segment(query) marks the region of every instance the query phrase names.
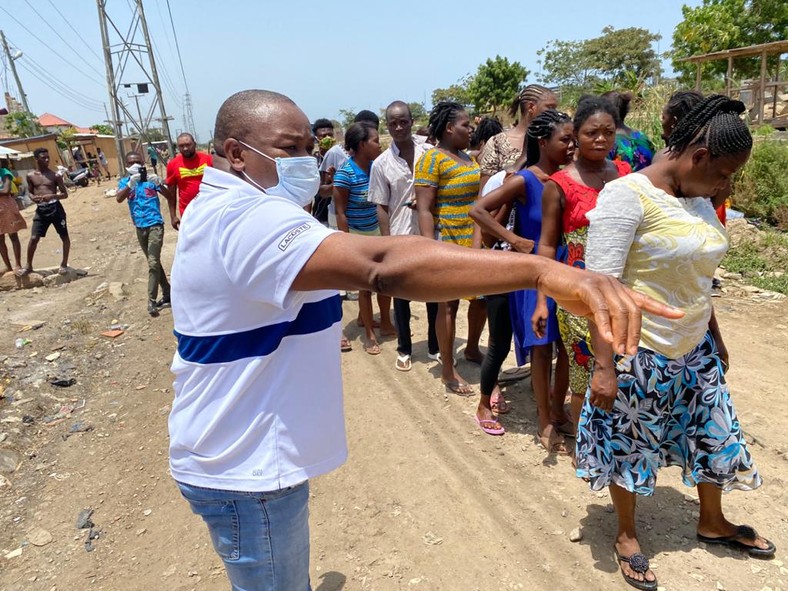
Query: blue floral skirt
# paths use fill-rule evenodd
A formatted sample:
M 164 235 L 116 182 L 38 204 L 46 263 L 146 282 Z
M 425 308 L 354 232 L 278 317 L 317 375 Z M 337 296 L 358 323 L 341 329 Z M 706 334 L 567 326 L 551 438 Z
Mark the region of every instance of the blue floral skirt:
M 725 380 L 717 348 L 711 333 L 707 333 L 702 342 L 682 358 L 672 359 L 643 348 L 632 358 L 622 358 L 617 365 L 618 393 L 612 411 L 606 412 L 591 405 L 587 394 L 579 422 L 577 436 L 577 476 L 589 479 L 591 488 L 598 491 L 612 483 L 632 492 L 643 495 L 653 495 L 659 466 L 682 466 L 684 483 L 689 486 L 705 483 L 713 484 L 726 491 L 734 489 L 753 490 L 761 485 L 761 480 L 747 447 Z

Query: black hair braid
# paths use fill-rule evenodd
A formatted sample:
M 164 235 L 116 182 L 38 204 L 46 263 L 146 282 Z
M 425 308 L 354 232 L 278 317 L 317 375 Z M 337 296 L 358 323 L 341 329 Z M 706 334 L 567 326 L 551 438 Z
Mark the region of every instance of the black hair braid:
M 577 133 L 582 125 L 592 116 L 600 112 L 607 113 L 616 123 L 618 119 L 618 113 L 616 109 L 610 101 L 602 97 L 591 95 L 584 95 L 580 100 L 577 106 L 573 122 L 575 133 Z
M 434 136 L 439 142 L 449 123 L 453 122 L 457 119 L 459 114 L 465 110 L 461 104 L 453 101 L 441 101 L 434 106 L 430 113 L 429 120 L 429 126 Z
M 679 91 L 672 94 L 666 106 L 666 110 L 667 114 L 675 118 L 677 122 L 683 118 L 688 113 L 699 103 L 703 100 L 703 96 L 700 92 L 693 90 Z
M 533 119 L 527 130 L 526 160 L 525 167 L 531 166 L 537 163 L 540 157 L 539 140 L 552 137 L 552 135 L 559 126 L 571 122 L 571 118 L 565 113 L 553 109 L 549 109 Z
M 508 110 L 510 117 L 514 118 L 517 117 L 520 112 L 521 106 L 530 102 L 533 103 L 538 103 L 539 101 L 544 95 L 552 92 L 549 88 L 536 84 L 532 84 L 523 88 L 512 101 Z
M 471 146 L 479 146 L 482 142 L 486 142 L 491 138 L 499 133 L 503 132 L 503 127 L 496 117 L 484 117 L 479 123 L 474 132 L 471 139 Z
M 710 95 L 697 104 L 690 112 L 677 123 L 668 141 L 668 149 L 672 152 L 680 153 L 695 145 L 705 145 L 713 157 L 737 154 L 750 150 L 752 146 L 752 136 L 746 123 L 741 117 L 747 107 L 740 101 L 732 100 L 722 95 Z

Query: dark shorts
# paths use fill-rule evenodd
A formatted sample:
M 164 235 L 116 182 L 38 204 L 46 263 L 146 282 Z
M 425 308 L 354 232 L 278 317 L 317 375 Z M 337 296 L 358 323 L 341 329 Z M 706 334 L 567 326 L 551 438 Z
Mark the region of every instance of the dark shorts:
M 53 225 L 57 233 L 63 238 L 68 238 L 68 233 L 66 215 L 65 209 L 59 201 L 53 204 L 43 204 L 38 206 L 32 222 L 31 231 L 31 237 L 37 238 L 41 238 L 45 237 L 49 226 Z

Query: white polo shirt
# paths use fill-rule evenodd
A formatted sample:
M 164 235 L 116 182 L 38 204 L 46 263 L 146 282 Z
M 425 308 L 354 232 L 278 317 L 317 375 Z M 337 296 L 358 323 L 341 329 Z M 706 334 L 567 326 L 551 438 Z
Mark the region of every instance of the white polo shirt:
M 400 156 L 400 152 L 396 144 L 392 143 L 390 147 L 374 160 L 371 168 L 369 188 L 369 201 L 373 203 L 388 206 L 389 210 L 390 228 L 391 235 L 420 235 L 416 210 L 404 205 L 415 200 L 414 175 L 407 162 Z M 426 146 L 414 139 L 414 165 L 430 146 Z
M 291 290 L 292 282 L 323 240 L 332 233 L 294 203 L 286 199 L 265 194 L 232 174 L 207 168 L 198 194 L 182 218 L 172 273 L 172 307 L 178 347 L 172 365 L 175 395 L 169 420 L 171 472 L 176 481 L 216 489 L 257 492 L 283 489 L 337 468 L 347 459 L 338 340 L 341 336 L 341 303 L 337 291 L 298 292 Z

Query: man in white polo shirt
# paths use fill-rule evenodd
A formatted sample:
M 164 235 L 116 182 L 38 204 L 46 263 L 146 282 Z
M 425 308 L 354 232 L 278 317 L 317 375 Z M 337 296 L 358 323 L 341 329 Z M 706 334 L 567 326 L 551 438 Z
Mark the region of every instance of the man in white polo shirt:
M 309 123 L 303 112 L 287 97 L 270 91 L 250 90 L 232 95 L 220 108 L 215 125 L 215 151 L 226 160 L 228 172 L 206 168 L 200 192 L 183 215 L 171 278 L 174 322 L 178 345 L 173 364 L 175 398 L 169 420 L 171 471 L 184 497 L 207 524 L 215 550 L 223 558 L 233 591 L 309 591 L 308 479 L 336 469 L 346 459 L 340 357 L 336 344 L 340 331 L 341 309 L 337 289 L 364 289 L 410 299 L 448 300 L 471 295 L 538 287 L 572 312 L 593 318 L 618 351 L 635 353 L 639 337 L 640 308 L 675 318 L 681 314 L 627 290 L 617 280 L 532 256 L 466 249 L 417 237 L 366 237 L 328 230 L 303 210 L 320 184 Z M 311 359 L 309 371 L 304 371 L 303 359 Z
M 390 147 L 373 162 L 370 175 L 369 192 L 369 201 L 377 205 L 378 221 L 382 236 L 420 235 L 416 211 L 413 170 L 416 162 L 431 147 L 415 139 L 412 133 L 413 118 L 408 104 L 402 101 L 393 101 L 385 111 L 386 125 L 393 141 Z M 393 303 L 398 338 L 396 370 L 407 371 L 411 370 L 412 341 L 410 325 L 410 300 L 395 298 Z M 426 303 L 428 326 L 428 358 L 439 359 L 439 347 L 435 328 L 438 306 L 435 302 Z

